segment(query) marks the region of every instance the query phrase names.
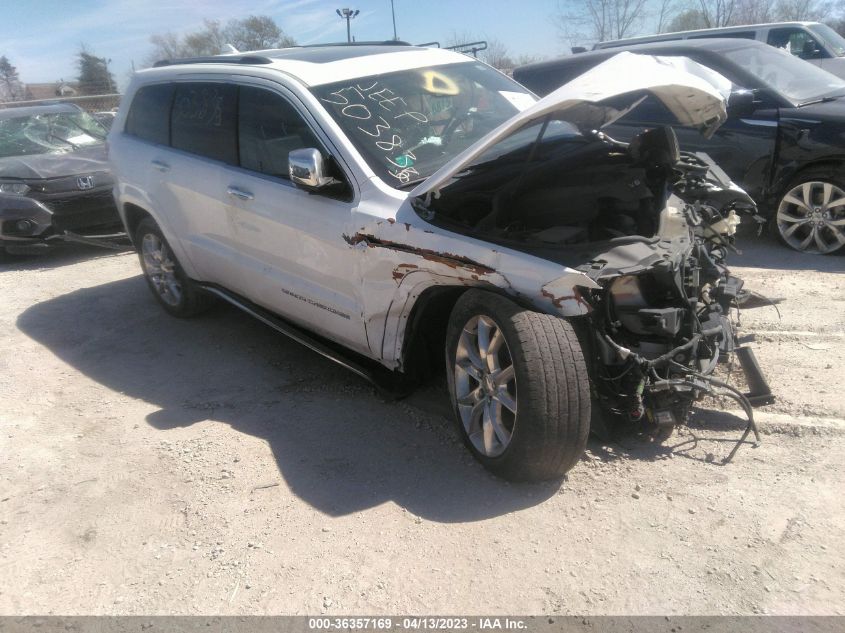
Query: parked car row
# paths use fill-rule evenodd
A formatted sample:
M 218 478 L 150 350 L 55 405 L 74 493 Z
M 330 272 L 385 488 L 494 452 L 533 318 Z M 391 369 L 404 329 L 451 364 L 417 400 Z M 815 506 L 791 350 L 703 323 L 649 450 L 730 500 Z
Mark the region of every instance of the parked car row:
M 755 40 L 786 51 L 799 58 L 807 61 L 838 77 L 845 79 L 845 39 L 829 26 L 821 23 L 803 21 L 805 22 L 782 22 L 702 29 L 629 38 L 597 43 L 592 50 L 611 49 L 624 50 L 633 45 L 668 41 L 725 38 L 747 40 Z
M 706 39 L 659 42 L 630 46 L 625 49 L 638 54 L 688 58 L 724 76 L 732 84 L 727 121 L 709 140 L 682 128 L 676 128 L 681 147 L 686 150 L 706 152 L 736 183 L 745 188 L 758 204 L 762 214 L 772 219 L 772 227 L 787 246 L 806 253 L 827 254 L 840 250 L 845 244 L 845 81 L 764 43 L 742 39 Z M 540 95 L 545 95 L 620 52 L 617 47 L 526 66 L 514 70 L 514 78 Z M 655 99 L 647 99 L 643 104 L 608 128 L 608 134 L 623 140 L 632 138 L 643 129 L 672 123 L 672 114 Z

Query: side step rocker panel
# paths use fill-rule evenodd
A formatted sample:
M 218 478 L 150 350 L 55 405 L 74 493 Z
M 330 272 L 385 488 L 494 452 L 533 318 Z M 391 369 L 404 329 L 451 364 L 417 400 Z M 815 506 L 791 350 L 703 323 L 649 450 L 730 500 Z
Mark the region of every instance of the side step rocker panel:
M 205 291 L 230 303 L 265 324 L 295 341 L 352 372 L 369 382 L 384 395 L 392 399 L 405 398 L 413 389 L 412 381 L 405 375 L 388 370 L 374 361 L 361 357 L 356 360 L 354 352 L 345 353 L 334 345 L 321 339 L 247 299 L 218 286 L 210 284 L 199 284 Z

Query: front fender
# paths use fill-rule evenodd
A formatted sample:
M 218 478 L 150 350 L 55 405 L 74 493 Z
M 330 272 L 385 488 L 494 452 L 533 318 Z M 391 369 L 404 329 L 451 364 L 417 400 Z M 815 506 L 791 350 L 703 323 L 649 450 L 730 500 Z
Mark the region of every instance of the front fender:
M 413 222 L 405 223 L 392 220 L 379 220 L 344 238 L 350 247 L 360 251 L 357 259 L 361 264 L 363 318 L 371 350 L 390 368 L 400 366 L 406 326 L 416 301 L 424 291 L 434 286 L 485 287 L 510 297 L 520 304 L 542 312 L 562 317 L 580 316 L 589 312 L 592 307 L 581 297 L 581 288 L 599 288 L 598 284 L 584 274 L 562 265 L 524 253 L 508 249 L 466 236 L 423 228 Z

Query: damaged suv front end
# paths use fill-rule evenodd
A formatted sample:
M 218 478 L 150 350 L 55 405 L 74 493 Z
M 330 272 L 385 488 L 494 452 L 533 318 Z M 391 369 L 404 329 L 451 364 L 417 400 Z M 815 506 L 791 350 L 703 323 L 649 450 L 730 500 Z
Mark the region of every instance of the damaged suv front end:
M 661 439 L 685 421 L 693 403 L 707 393 L 728 393 L 746 408 L 752 430 L 751 398 L 713 376 L 718 362 L 736 353 L 760 402 L 771 398 L 749 349 L 739 348 L 731 317 L 742 287 L 725 265 L 740 213 L 754 211 L 754 203 L 704 156 L 682 153 L 672 128 L 649 129 L 627 144 L 610 138 L 601 130 L 653 94 L 684 124 L 710 135 L 725 119 L 726 80 L 689 60 L 620 54 L 539 101 L 511 79 L 478 61 L 447 51 L 393 44 L 384 46 L 293 48 L 246 55 L 174 62 L 136 76 L 110 136 L 110 155 L 118 183 L 116 197 L 152 292 L 168 313 L 188 317 L 204 309 L 209 294 L 226 300 L 385 389 L 401 393 L 423 377 L 445 374 L 458 431 L 469 450 L 489 470 L 510 480 L 557 479 L 577 463 L 596 424 L 594 406 Z M 192 156 L 208 149 L 182 143 L 199 118 L 190 106 L 204 95 L 233 102 L 203 126 L 254 132 L 233 135 L 228 163 Z M 180 172 L 208 168 L 212 178 L 180 180 Z M 163 124 L 136 130 L 132 112 Z M 258 101 L 251 75 L 266 83 Z M 163 94 L 149 118 L 150 94 Z M 187 66 L 195 83 L 180 83 Z M 191 98 L 172 98 L 172 90 L 194 94 Z
M 346 237 L 349 244 L 415 254 L 465 272 L 463 284 L 497 291 L 532 309 L 571 319 L 579 328 L 594 401 L 615 419 L 638 426 L 656 439 L 666 439 L 676 425 L 685 423 L 693 403 L 709 393 L 736 399 L 749 415 L 749 430 L 754 429 L 750 405 L 773 400 L 749 348 L 739 347 L 732 315 L 744 282 L 732 275 L 725 264 L 741 215 L 754 216 L 755 203 L 706 156 L 681 152 L 672 128 L 646 130 L 630 143 L 617 142 L 600 130 L 638 105 L 649 92 L 662 100 L 683 125 L 694 126 L 709 136 L 725 119 L 723 78 L 689 61 L 621 54 L 525 110 L 440 169 L 411 192 L 410 203 L 420 219 L 438 229 L 482 241 L 489 252 L 462 258 L 444 249 L 441 231 L 426 231 L 434 240 L 412 230 L 413 223 L 386 222 Z M 744 394 L 713 376 L 717 365 L 736 352 L 755 393 Z M 397 258 L 394 275 L 401 287 L 405 274 L 419 267 Z M 462 372 L 455 368 L 449 375 L 453 396 L 460 399 Z M 565 267 L 551 280 L 548 263 Z M 468 394 L 485 376 L 469 377 Z M 410 161 L 404 153 L 394 164 L 406 168 Z M 514 252 L 531 256 L 531 262 L 511 257 Z

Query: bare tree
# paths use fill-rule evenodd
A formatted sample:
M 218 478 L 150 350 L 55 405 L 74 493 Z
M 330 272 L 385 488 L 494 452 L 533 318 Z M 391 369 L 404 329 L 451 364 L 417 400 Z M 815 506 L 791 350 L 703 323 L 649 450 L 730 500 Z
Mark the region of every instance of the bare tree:
M 775 3 L 764 0 L 737 0 L 736 5 L 732 19 L 732 24 L 739 25 L 754 24 L 772 22 L 776 20 Z
M 818 0 L 778 0 L 776 7 L 776 16 L 779 21 L 820 21 L 826 18 L 831 13 L 835 5 L 831 2 L 821 2 Z
M 770 0 L 698 0 L 697 4 L 678 14 L 667 26 L 668 32 L 707 28 L 784 21 L 822 21 L 832 13 L 840 11 L 843 4 L 842 0 L 778 0 L 774 2 Z
M 587 39 L 598 41 L 623 38 L 634 34 L 645 18 L 647 0 L 560 0 L 557 13 L 553 17 L 563 39 Z
M 516 67 L 541 61 L 545 58 L 539 55 L 521 54 L 514 59 L 514 67 Z
M 185 47 L 195 55 L 200 56 L 220 54 L 229 50 L 226 48 L 227 40 L 219 21 L 206 19 L 204 22 L 204 28 L 194 32 L 186 34 L 183 41 Z
M 706 23 L 701 11 L 694 8 L 689 8 L 676 15 L 667 25 L 666 32 L 670 33 L 697 29 L 706 28 Z
M 479 57 L 488 64 L 500 70 L 510 70 L 518 66 L 538 61 L 538 57 L 524 54 L 514 57 L 505 43 L 498 39 L 479 35 L 467 30 L 459 32 L 454 30 L 443 42 L 443 47 L 461 47 L 467 52 L 466 45 L 475 42 L 486 42 L 487 48 L 479 52 Z
M 704 28 L 715 28 L 732 25 L 735 11 L 737 7 L 738 0 L 699 0 L 699 10 L 704 23 Z
M 190 56 L 190 53 L 186 53 L 180 36 L 172 32 L 167 32 L 163 34 L 150 36 L 150 41 L 154 48 L 154 52 L 149 56 L 152 62 L 162 59 L 171 59 Z
M 487 49 L 482 52 L 482 59 L 488 64 L 500 70 L 513 69 L 515 65 L 506 45 L 498 39 L 487 39 Z
M 25 94 L 25 88 L 19 78 L 18 72 L 15 66 L 11 64 L 7 57 L 4 55 L 0 57 L 0 102 L 24 100 Z
M 661 33 L 667 30 L 668 25 L 673 18 L 679 13 L 680 8 L 678 0 L 660 0 L 655 12 L 655 33 Z
M 229 22 L 224 31 L 228 43 L 242 51 L 247 51 L 294 46 L 295 42 L 293 38 L 285 34 L 270 16 L 249 16 L 242 20 Z
M 231 20 L 224 26 L 217 20 L 205 20 L 202 29 L 181 35 L 171 32 L 150 36 L 153 49 L 148 61 L 150 63 L 162 59 L 212 55 L 224 53 L 229 51 L 227 44 L 244 51 L 291 46 L 295 45 L 295 41 L 289 36 L 268 16 L 249 16 L 240 20 Z
M 445 47 L 457 47 L 469 43 L 483 40 L 484 38 L 477 34 L 467 30 L 461 31 L 452 30 L 451 34 L 444 40 L 443 45 Z

